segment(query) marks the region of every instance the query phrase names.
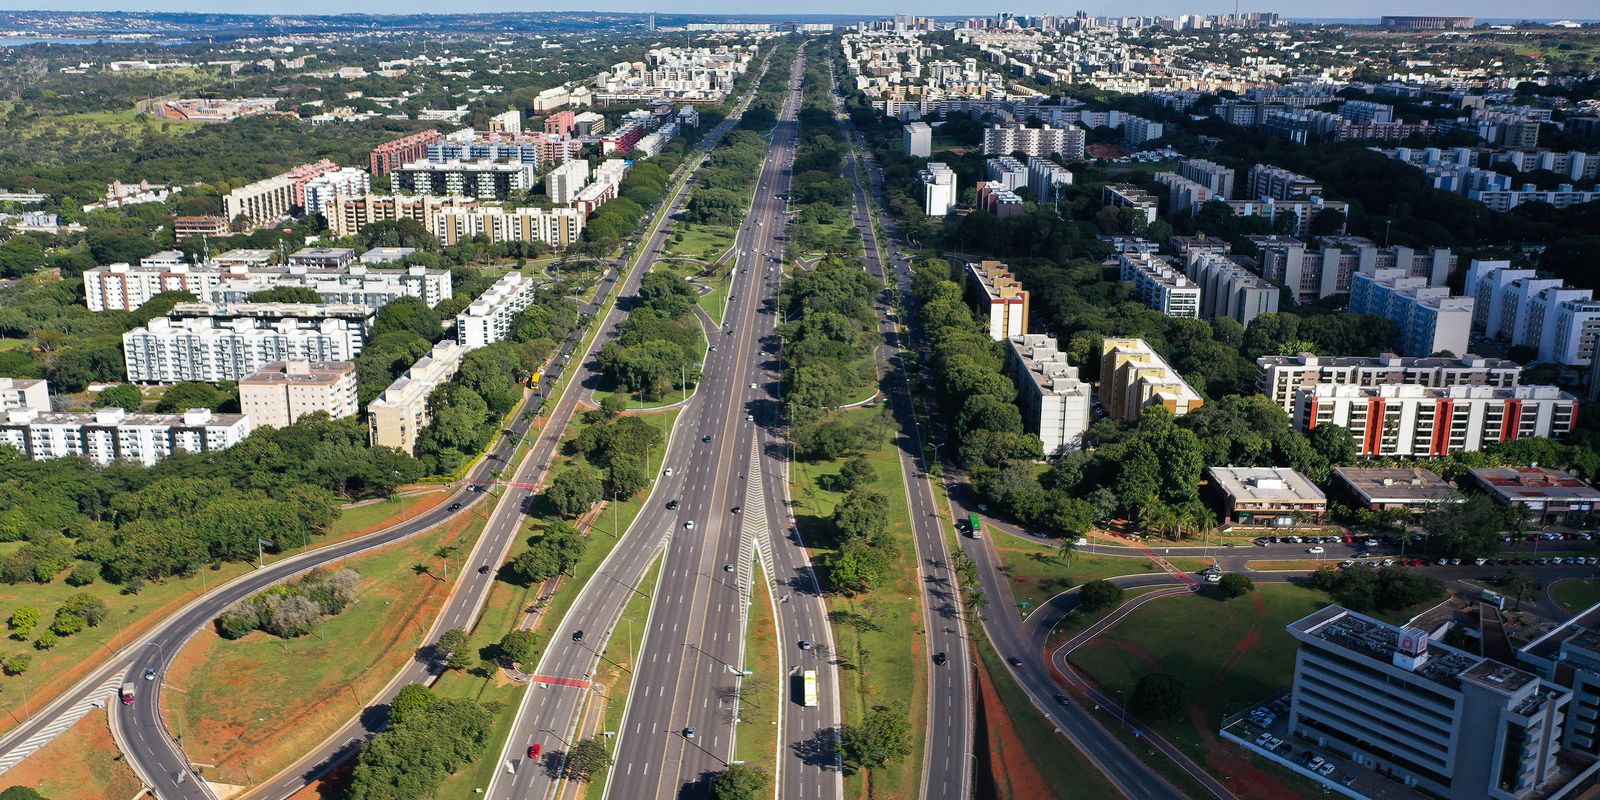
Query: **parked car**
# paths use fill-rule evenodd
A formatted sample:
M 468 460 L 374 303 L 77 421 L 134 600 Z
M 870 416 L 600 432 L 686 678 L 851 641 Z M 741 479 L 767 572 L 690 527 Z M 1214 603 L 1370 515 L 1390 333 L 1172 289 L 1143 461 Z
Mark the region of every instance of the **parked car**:
M 1326 549 L 1319 545 L 1318 546 L 1314 546 L 1307 549 L 1307 553 L 1319 555 L 1323 554 Z

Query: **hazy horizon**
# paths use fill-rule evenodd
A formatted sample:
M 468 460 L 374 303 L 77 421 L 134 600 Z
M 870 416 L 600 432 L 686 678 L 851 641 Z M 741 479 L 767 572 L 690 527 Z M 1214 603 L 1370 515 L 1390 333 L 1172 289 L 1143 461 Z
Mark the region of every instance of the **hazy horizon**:
M 333 13 L 382 14 L 437 14 L 544 11 L 685 14 L 736 14 L 783 16 L 764 10 L 753 10 L 748 3 L 725 0 L 684 0 L 667 7 L 645 0 L 583 0 L 531 8 L 522 4 L 493 0 L 465 0 L 442 7 L 436 3 L 397 4 L 383 0 L 346 0 L 335 13 L 324 3 L 307 0 L 286 0 L 251 4 L 247 9 L 226 0 L 157 0 L 135 3 L 101 2 L 97 0 L 65 0 L 45 6 L 37 1 L 0 0 L 0 11 L 189 12 L 208 13 L 322 15 Z M 886 16 L 896 14 L 947 16 L 990 16 L 1003 11 L 1030 14 L 1070 14 L 1080 9 L 1096 16 L 1206 14 L 1232 13 L 1232 3 L 1163 0 L 1142 4 L 1082 2 L 1063 5 L 1028 2 L 977 5 L 953 0 L 935 0 L 913 3 L 862 3 L 855 0 L 818 0 L 792 12 L 796 14 L 841 14 Z M 1345 20 L 1375 19 L 1384 14 L 1474 16 L 1490 19 L 1595 19 L 1597 11 L 1591 0 L 1548 0 L 1521 7 L 1523 14 L 1507 16 L 1507 8 L 1501 3 L 1436 0 L 1399 5 L 1369 0 L 1341 4 L 1333 14 L 1326 4 L 1309 0 L 1286 0 L 1274 5 L 1240 4 L 1241 11 L 1273 11 L 1290 18 Z

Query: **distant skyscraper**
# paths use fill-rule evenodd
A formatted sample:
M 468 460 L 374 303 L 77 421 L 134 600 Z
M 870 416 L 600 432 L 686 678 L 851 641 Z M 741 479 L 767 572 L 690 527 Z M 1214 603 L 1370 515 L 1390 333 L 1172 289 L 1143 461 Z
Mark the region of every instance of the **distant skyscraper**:
M 654 32 L 656 28 L 656 15 L 653 13 L 649 13 L 647 21 L 647 28 L 650 32 Z

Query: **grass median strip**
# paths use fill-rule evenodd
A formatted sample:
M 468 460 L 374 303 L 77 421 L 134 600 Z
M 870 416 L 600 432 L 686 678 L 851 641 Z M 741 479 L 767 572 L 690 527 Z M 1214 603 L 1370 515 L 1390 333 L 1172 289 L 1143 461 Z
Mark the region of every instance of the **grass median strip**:
M 841 712 L 845 724 L 855 724 L 880 707 L 908 717 L 911 734 L 911 756 L 880 769 L 858 772 L 846 777 L 846 793 L 849 798 L 914 798 L 919 790 L 927 710 L 928 647 L 922 623 L 914 543 L 894 439 L 885 433 L 863 454 L 873 467 L 873 477 L 865 487 L 886 499 L 889 522 L 888 533 L 899 549 L 888 576 L 870 591 L 853 597 L 835 593 L 828 596 L 839 669 Z M 844 494 L 825 488 L 846 458 L 834 461 L 796 462 L 792 474 L 792 495 L 797 498 L 796 519 L 811 550 L 812 561 L 824 566 L 834 551 L 835 534 L 830 518 Z M 872 415 L 881 411 L 866 408 L 837 412 L 844 415 Z
M 738 725 L 736 731 L 735 759 L 748 764 L 761 767 L 769 775 L 776 775 L 776 756 L 779 704 L 784 703 L 783 690 L 786 677 L 778 673 L 779 656 L 776 620 L 773 615 L 772 594 L 765 571 L 757 565 L 752 578 L 753 586 L 745 635 L 744 667 L 753 672 L 744 678 L 741 689 Z

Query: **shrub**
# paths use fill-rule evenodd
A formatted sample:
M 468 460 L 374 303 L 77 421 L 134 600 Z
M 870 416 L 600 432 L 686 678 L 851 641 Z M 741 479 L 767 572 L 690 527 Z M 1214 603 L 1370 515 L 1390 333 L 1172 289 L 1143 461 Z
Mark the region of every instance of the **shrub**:
M 1228 573 L 1221 578 L 1218 587 L 1224 597 L 1229 599 L 1239 597 L 1254 591 L 1255 589 L 1252 579 L 1248 576 L 1241 573 Z
M 1123 588 L 1106 580 L 1095 580 L 1084 584 L 1079 590 L 1080 608 L 1087 612 L 1094 612 L 1114 607 L 1120 604 L 1125 594 Z

